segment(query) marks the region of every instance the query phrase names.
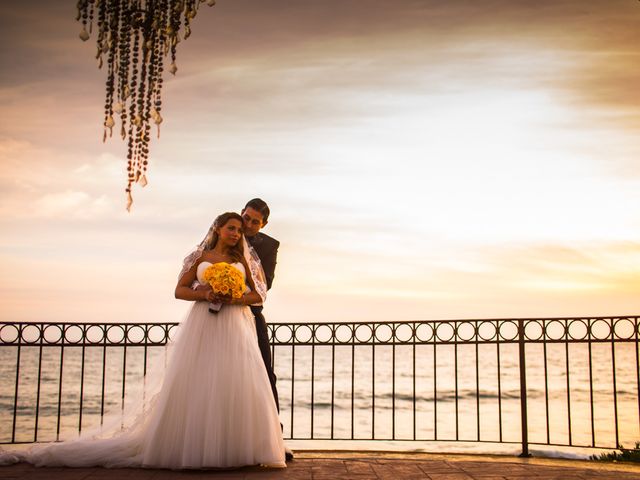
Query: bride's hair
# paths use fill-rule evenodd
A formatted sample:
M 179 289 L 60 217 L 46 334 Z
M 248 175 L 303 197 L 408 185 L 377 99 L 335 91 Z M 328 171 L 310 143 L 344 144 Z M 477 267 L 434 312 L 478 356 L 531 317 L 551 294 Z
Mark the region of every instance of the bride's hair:
M 209 250 L 214 248 L 219 238 L 216 230 L 224 226 L 232 219 L 238 220 L 243 225 L 243 219 L 241 215 L 235 212 L 227 212 L 218 216 L 215 220 L 213 226 L 213 230 L 209 244 L 204 247 Z M 241 238 L 234 247 L 232 247 L 228 252 L 235 262 L 242 262 L 244 258 L 244 251 L 242 237 Z

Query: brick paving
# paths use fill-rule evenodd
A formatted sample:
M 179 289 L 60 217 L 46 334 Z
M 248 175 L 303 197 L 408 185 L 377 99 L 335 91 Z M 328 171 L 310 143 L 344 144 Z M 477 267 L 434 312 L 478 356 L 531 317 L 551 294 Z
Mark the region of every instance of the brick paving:
M 640 480 L 640 465 L 537 458 L 521 459 L 516 457 L 481 455 L 455 455 L 411 453 L 306 451 L 297 453 L 295 460 L 289 463 L 287 469 L 275 470 L 253 467 L 231 470 L 209 470 L 179 471 L 154 469 L 52 468 L 38 468 L 25 464 L 0 467 L 0 479 L 24 480 L 28 479 L 95 480 L 203 480 L 207 479 L 220 480 L 224 479 L 247 480 L 307 480 L 338 480 L 342 479 L 365 480 L 409 480 L 416 479 L 439 480 L 574 480 L 593 479 Z

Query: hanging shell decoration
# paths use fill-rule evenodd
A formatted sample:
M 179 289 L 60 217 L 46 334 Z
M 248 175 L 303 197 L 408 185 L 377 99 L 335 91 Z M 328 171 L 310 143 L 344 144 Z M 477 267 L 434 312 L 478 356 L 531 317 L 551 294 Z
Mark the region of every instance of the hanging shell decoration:
M 182 27 L 184 40 L 191 34 L 191 21 L 195 18 L 200 2 L 214 7 L 216 0 L 79 0 L 77 20 L 83 24 L 78 37 L 87 42 L 93 31 L 94 21 L 98 32 L 96 58 L 100 69 L 106 64 L 107 74 L 103 141 L 112 135 L 118 116 L 120 121 L 120 136 L 128 142 L 127 165 L 126 207 L 129 212 L 133 202 L 132 185 L 137 182 L 143 187 L 148 183 L 146 178 L 149 156 L 150 133 L 152 124 L 156 124 L 158 139 L 160 134 L 162 102 L 161 97 L 165 58 L 170 55 L 171 59 L 169 70 L 173 75 L 177 72 L 176 53 Z

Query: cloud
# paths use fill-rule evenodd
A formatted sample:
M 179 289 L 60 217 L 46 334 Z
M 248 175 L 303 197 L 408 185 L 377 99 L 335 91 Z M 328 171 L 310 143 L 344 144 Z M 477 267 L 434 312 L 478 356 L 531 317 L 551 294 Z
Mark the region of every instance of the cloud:
M 614 242 L 571 246 L 559 244 L 533 245 L 527 247 L 508 249 L 493 254 L 496 270 L 518 289 L 529 289 L 533 292 L 548 292 L 583 291 L 595 294 L 612 293 L 640 294 L 640 282 L 637 273 L 640 269 L 640 242 Z
M 374 255 L 356 248 L 351 254 L 338 251 L 326 252 L 316 247 L 301 251 L 291 246 L 283 250 L 274 291 L 269 300 L 269 317 L 276 321 L 322 321 L 329 318 L 333 321 L 376 321 L 451 318 L 484 318 L 580 316 L 636 314 L 640 305 L 640 283 L 637 272 L 640 267 L 640 244 L 636 242 L 604 242 L 575 246 L 558 243 L 464 247 L 460 245 L 440 249 L 429 242 L 409 248 L 403 244 L 403 251 L 388 256 Z
M 241 0 L 219 3 L 214 9 L 202 8 L 193 25 L 193 35 L 179 46 L 178 59 L 180 69 L 176 77 L 168 75 L 165 82 L 163 140 L 153 145 L 153 156 L 165 151 L 175 157 L 177 148 L 167 145 L 172 140 L 191 143 L 188 157 L 202 161 L 214 158 L 221 169 L 232 171 L 237 157 L 246 165 L 262 165 L 266 159 L 280 170 L 300 169 L 299 157 L 306 154 L 304 138 L 340 139 L 351 126 L 364 124 L 371 118 L 389 117 L 399 110 L 393 100 L 404 93 L 418 97 L 486 89 L 495 91 L 538 88 L 553 92 L 553 101 L 581 110 L 589 120 L 637 131 L 636 75 L 633 60 L 639 49 L 637 23 L 640 7 L 624 0 L 603 3 L 572 0 L 536 3 L 522 0 L 460 1 L 453 2 L 404 0 L 391 3 L 378 0 L 364 0 L 316 2 L 283 0 L 267 3 Z M 115 140 L 105 147 L 100 144 L 104 73 L 92 65 L 94 37 L 87 44 L 78 41 L 73 10 L 50 2 L 9 2 L 2 5 L 0 57 L 15 80 L 0 80 L 0 101 L 6 121 L 0 121 L 0 132 L 34 142 L 86 152 L 105 148 L 122 156 L 126 147 Z M 617 162 L 629 168 L 638 150 L 619 151 Z M 305 168 L 321 168 L 326 159 L 320 158 L 305 162 Z M 585 128 L 577 122 L 563 125 L 569 128 Z M 267 151 L 276 147 L 281 150 L 277 158 Z
M 52 80 L 65 79 L 69 80 L 87 69 L 78 59 L 84 57 L 90 61 L 95 50 L 79 39 L 80 23 L 75 21 L 75 12 L 72 5 L 62 2 L 51 2 L 40 0 L 31 1 L 26 4 L 17 0 L 4 1 L 0 7 L 0 61 L 4 67 L 0 72 L 0 84 L 5 87 L 10 86 L 14 87 L 29 84 L 39 84 L 44 91 L 51 86 Z
M 33 215 L 38 216 L 43 216 L 49 218 L 71 218 L 90 219 L 104 216 L 112 211 L 113 207 L 112 201 L 104 195 L 94 198 L 86 192 L 68 190 L 63 192 L 48 194 L 40 198 L 35 202 Z
M 85 219 L 94 216 L 103 217 L 111 212 L 113 199 L 108 184 L 109 179 L 119 179 L 121 174 L 120 160 L 117 161 L 118 169 L 114 168 L 115 158 L 103 154 L 90 159 L 49 147 L 39 146 L 30 142 L 3 136 L 0 140 L 0 186 L 2 187 L 3 201 L 0 207 L 0 219 L 42 218 L 62 218 L 66 216 Z

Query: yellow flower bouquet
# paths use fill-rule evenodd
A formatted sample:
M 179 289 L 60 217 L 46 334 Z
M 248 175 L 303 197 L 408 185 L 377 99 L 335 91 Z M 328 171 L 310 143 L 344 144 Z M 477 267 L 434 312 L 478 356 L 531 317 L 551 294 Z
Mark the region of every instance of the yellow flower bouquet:
M 243 274 L 235 267 L 225 262 L 220 262 L 209 266 L 205 269 L 202 275 L 203 279 L 212 287 L 214 294 L 221 297 L 225 297 L 231 299 L 238 299 L 242 297 L 246 289 Z M 210 304 L 210 311 L 215 312 L 220 310 L 222 304 Z

